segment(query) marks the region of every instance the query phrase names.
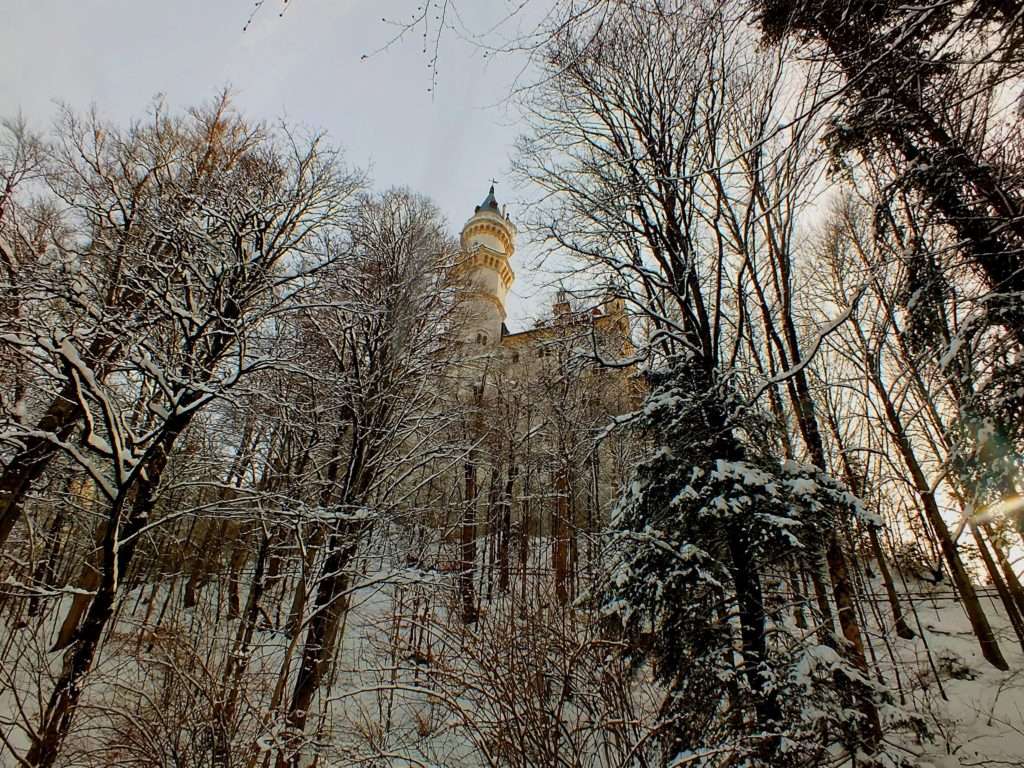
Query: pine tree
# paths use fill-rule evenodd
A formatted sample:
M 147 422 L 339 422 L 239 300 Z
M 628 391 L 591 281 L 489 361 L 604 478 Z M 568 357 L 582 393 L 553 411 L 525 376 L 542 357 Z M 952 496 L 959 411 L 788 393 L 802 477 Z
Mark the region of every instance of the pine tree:
M 701 765 L 719 764 L 722 752 L 732 752 L 738 762 L 751 765 L 791 766 L 818 765 L 825 750 L 843 741 L 851 750 L 872 739 L 853 704 L 855 687 L 868 684 L 833 648 L 786 625 L 784 606 L 769 605 L 770 588 L 788 557 L 800 559 L 819 547 L 839 514 L 864 514 L 850 492 L 816 468 L 779 460 L 755 448 L 753 437 L 766 429 L 766 419 L 745 407 L 730 376 L 702 372 L 686 359 L 674 358 L 666 370 L 652 375 L 652 388 L 636 422 L 650 440 L 651 450 L 624 491 L 612 521 L 609 570 L 601 604 L 606 618 L 632 640 L 634 662 L 650 661 L 667 694 L 663 706 L 666 759 L 685 752 Z

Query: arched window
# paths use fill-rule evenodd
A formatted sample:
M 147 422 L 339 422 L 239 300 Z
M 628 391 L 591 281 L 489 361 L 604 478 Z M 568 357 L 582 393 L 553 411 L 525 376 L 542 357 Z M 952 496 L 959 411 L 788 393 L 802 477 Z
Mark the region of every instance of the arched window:
M 479 345 L 483 346 L 487 346 L 488 338 L 486 333 L 481 332 L 477 334 L 476 340 Z

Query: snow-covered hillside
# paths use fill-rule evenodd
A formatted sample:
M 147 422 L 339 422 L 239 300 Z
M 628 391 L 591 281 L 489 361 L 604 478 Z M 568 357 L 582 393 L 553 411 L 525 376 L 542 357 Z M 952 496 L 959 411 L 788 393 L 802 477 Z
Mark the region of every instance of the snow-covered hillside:
M 602 636 L 583 609 L 557 607 L 551 585 L 529 584 L 525 602 L 517 580 L 510 594 L 482 601 L 478 624 L 466 627 L 459 621 L 456 584 L 450 574 L 406 570 L 375 557 L 352 594 L 336 661 L 316 705 L 322 712 L 316 738 L 303 747 L 305 765 L 443 766 L 453 768 L 507 765 L 603 768 L 645 765 L 657 756 L 658 711 L 662 695 L 644 669 L 630 671 L 617 657 L 617 643 Z M 266 601 L 246 642 L 242 618 L 229 619 L 223 582 L 213 580 L 194 609 L 180 607 L 181 585 L 173 581 L 132 591 L 85 690 L 81 720 L 72 733 L 61 765 L 202 766 L 219 754 L 227 765 L 272 765 L 287 736 L 280 713 L 282 662 L 295 645 L 273 600 Z M 914 579 L 906 585 L 915 598 L 906 602 L 916 639 L 900 639 L 869 617 L 871 656 L 890 698 L 882 710 L 886 730 L 883 763 L 931 768 L 1022 765 L 1024 739 L 1024 657 L 994 600 L 987 605 L 1012 670 L 1000 673 L 982 658 L 962 609 L 945 585 Z M 7 625 L 2 640 L 16 678 L 5 677 L 0 702 L 5 740 L 20 751 L 28 742 L 18 725 L 36 714 L 40 681 L 60 670 L 61 654 L 48 652 L 63 612 L 53 607 L 45 630 Z M 684 753 L 673 765 L 719 765 Z M 853 765 L 839 750 L 832 765 Z

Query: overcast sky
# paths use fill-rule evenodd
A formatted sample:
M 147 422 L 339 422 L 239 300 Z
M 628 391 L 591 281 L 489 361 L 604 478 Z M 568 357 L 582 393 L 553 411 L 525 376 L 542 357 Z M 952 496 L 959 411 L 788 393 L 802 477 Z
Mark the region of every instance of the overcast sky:
M 254 8 L 253 0 L 1 0 L 0 48 L 6 65 L 0 69 L 0 115 L 9 116 L 21 111 L 33 127 L 44 130 L 52 121 L 57 100 L 83 110 L 94 103 L 104 115 L 121 122 L 143 113 L 157 94 L 163 94 L 171 107 L 182 108 L 211 99 L 224 85 L 232 87 L 239 110 L 254 118 L 279 118 L 328 132 L 353 164 L 370 168 L 375 187 L 406 185 L 433 198 L 445 214 L 452 230 L 457 231 L 486 193 L 490 177 L 498 178 L 498 197 L 515 216 L 516 192 L 504 180 L 514 139 L 519 132 L 512 109 L 503 102 L 525 63 L 510 54 L 496 58 L 450 32 L 441 43 L 437 88 L 433 90 L 420 30 L 376 54 L 399 30 L 382 20 L 408 19 L 421 0 L 289 0 L 267 0 L 245 32 L 243 28 Z M 526 248 L 513 260 L 518 279 L 509 303 L 510 324 L 519 327 L 536 302 L 528 268 L 529 254 Z M 457 6 L 468 28 L 483 31 L 513 4 L 505 0 L 469 0 Z

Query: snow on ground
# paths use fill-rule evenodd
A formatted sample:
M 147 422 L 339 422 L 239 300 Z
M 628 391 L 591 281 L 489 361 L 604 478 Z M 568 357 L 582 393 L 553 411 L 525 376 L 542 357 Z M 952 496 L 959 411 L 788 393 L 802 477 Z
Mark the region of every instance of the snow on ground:
M 880 637 L 876 635 L 874 642 L 887 680 L 899 696 L 898 686 L 903 686 L 906 704 L 902 706 L 921 717 L 931 736 L 931 743 L 919 743 L 905 734 L 896 742 L 917 755 L 921 768 L 952 768 L 956 766 L 1024 766 L 1024 653 L 997 600 L 991 598 L 995 590 L 983 590 L 983 603 L 1010 668 L 1006 673 L 996 669 L 983 658 L 962 607 L 953 600 L 948 586 L 915 581 L 909 587 L 922 595 L 915 600 L 918 625 L 909 617 L 914 630 L 923 629 L 918 638 L 906 641 L 889 632 L 888 641 L 894 648 L 897 664 L 888 659 Z
M 506 700 L 537 695 L 560 721 L 565 745 L 594 754 L 578 754 L 576 765 L 597 767 L 617 764 L 587 730 L 611 710 L 588 710 L 584 703 L 600 696 L 603 680 L 587 681 L 586 656 L 573 666 L 559 663 L 561 636 L 530 622 L 559 611 L 539 593 L 538 610 L 525 619 L 508 598 L 483 601 L 484 617 L 478 628 L 468 634 L 458 623 L 452 575 L 399 570 L 379 560 L 353 592 L 337 662 L 315 708 L 325 713 L 318 722 L 323 734 L 311 748 L 329 765 L 372 761 L 372 765 L 473 767 L 486 765 L 481 751 L 501 752 L 503 733 L 517 733 L 500 719 L 529 717 L 535 702 Z M 887 736 L 886 750 L 921 768 L 1024 766 L 1024 654 L 997 602 L 986 595 L 985 605 L 1011 670 L 999 672 L 983 659 L 965 616 L 946 585 L 911 580 L 915 610 L 907 618 L 919 637 L 901 640 L 869 617 L 870 653 L 894 699 L 884 710 L 885 722 L 902 724 Z M 239 621 L 226 619 L 223 584 L 210 582 L 197 609 L 180 609 L 181 584 L 140 587 L 129 594 L 88 685 L 69 749 L 70 765 L 95 765 L 114 758 L 109 747 L 116 729 L 118 743 L 176 738 L 184 742 L 201 739 L 207 713 L 194 689 L 220 686 Z M 34 715 L 61 663 L 61 655 L 48 650 L 70 598 L 49 611 L 43 630 L 5 626 L 0 641 L 5 654 L 0 707 L 5 736 L 17 749 L 26 747 L 25 735 L 8 723 L 22 712 Z M 290 637 L 274 625 L 277 611 L 268 609 L 245 654 L 244 693 L 237 708 L 237 750 L 265 754 L 279 743 L 280 725 L 269 707 Z M 652 717 L 658 696 L 642 675 L 629 703 L 640 717 Z M 561 676 L 587 695 L 562 695 L 544 675 Z M 166 602 L 163 630 L 152 629 Z M 583 623 L 567 622 L 568 633 L 582 632 Z M 878 603 L 884 625 L 889 606 Z M 507 643 L 492 654 L 485 645 Z M 869 586 L 881 595 L 882 585 L 872 580 Z

